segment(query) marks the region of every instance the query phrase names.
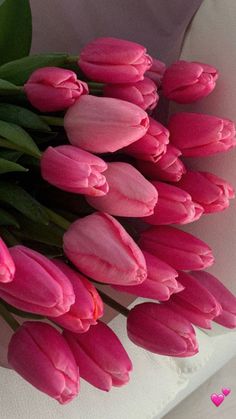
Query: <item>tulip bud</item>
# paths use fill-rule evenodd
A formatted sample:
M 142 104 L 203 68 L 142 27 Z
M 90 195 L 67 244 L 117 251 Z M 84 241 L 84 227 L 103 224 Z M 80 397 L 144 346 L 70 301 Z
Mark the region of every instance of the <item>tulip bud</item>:
M 12 258 L 7 247 L 2 239 L 0 237 L 0 284 L 3 283 L 7 283 L 12 281 L 14 277 L 15 271 L 15 266 Z
M 162 355 L 178 357 L 187 357 L 195 355 L 198 351 L 198 346 L 194 329 L 189 321 L 177 313 L 176 313 L 164 304 L 148 303 L 143 303 L 135 306 L 129 313 L 127 321 L 127 332 L 131 341 L 137 345 L 149 351 Z
M 72 353 L 67 343 L 60 333 L 50 325 L 45 323 L 32 321 L 27 321 L 15 332 L 11 339 L 8 350 L 8 361 L 17 373 L 39 390 L 45 393 L 56 400 L 61 404 L 65 404 L 69 402 L 77 396 L 79 389 L 79 379 L 78 368 Z
M 153 62 L 151 67 L 145 74 L 147 77 L 154 81 L 158 88 L 159 87 L 162 86 L 161 85 L 164 73 L 165 73 L 166 67 L 165 63 L 161 61 L 154 58 L 152 58 Z
M 184 156 L 194 157 L 211 155 L 220 152 L 226 151 L 236 145 L 235 132 L 235 125 L 231 120 L 219 118 L 215 116 L 203 114 L 189 113 L 181 112 L 183 113 L 177 113 L 171 116 L 168 128 L 170 132 L 170 139 L 174 146 L 178 147 Z
M 65 337 L 73 353 L 76 361 L 80 369 L 80 376 L 94 386 L 105 391 L 109 391 L 112 386 L 120 387 L 129 381 L 129 374 L 132 370 L 132 364 L 124 348 L 115 333 L 105 324 L 100 322 L 95 326 L 91 327 L 85 334 L 76 334 L 66 331 L 62 332 Z
M 88 93 L 88 87 L 86 83 L 77 79 L 76 74 L 72 71 L 66 69 L 54 67 L 43 67 L 45 68 L 40 68 L 34 71 L 24 86 L 24 91 L 29 101 L 34 107 L 42 112 L 54 112 L 65 109 L 73 105 L 80 96 Z

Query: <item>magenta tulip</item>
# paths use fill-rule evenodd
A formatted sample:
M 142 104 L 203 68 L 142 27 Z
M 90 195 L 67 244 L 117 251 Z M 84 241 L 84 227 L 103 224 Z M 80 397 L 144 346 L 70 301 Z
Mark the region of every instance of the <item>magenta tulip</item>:
M 127 321 L 127 329 L 128 335 L 132 342 L 151 352 L 157 353 L 163 355 L 178 357 L 187 357 L 195 355 L 198 351 L 198 346 L 194 329 L 189 321 L 177 313 L 176 313 L 164 304 L 150 303 L 137 304 L 130 312 Z
M 136 43 L 116 38 L 106 37 L 108 38 L 98 38 L 86 45 L 81 52 L 78 64 L 87 77 L 96 81 L 108 83 L 132 83 L 143 79 L 144 73 L 152 66 L 152 58 L 146 54 L 146 48 Z
M 99 321 L 96 326 L 91 327 L 87 333 L 83 334 L 76 334 L 66 331 L 62 332 L 67 341 L 73 353 L 80 370 L 80 376 L 94 386 L 104 391 L 109 391 L 113 386 L 118 387 L 122 386 L 129 381 L 129 374 L 132 370 L 132 364 L 127 353 L 116 335 L 107 325 Z
M 162 86 L 161 85 L 164 73 L 165 73 L 166 67 L 165 63 L 161 61 L 154 58 L 152 58 L 153 62 L 151 67 L 145 74 L 147 77 L 154 81 L 158 88 L 159 87 Z
M 7 283 L 12 281 L 14 277 L 15 271 L 15 265 L 7 247 L 2 239 L 0 237 L 0 284 L 3 283 Z

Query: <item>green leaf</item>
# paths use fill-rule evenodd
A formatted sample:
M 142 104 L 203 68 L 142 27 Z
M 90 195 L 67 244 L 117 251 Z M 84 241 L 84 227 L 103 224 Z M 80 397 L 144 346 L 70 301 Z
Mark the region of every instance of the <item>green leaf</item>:
M 15 236 L 25 240 L 30 240 L 50 245 L 61 248 L 63 244 L 63 239 L 62 241 L 64 231 L 51 223 L 47 225 L 40 225 L 40 229 L 38 224 L 32 221 L 25 217 L 21 217 L 19 220 L 20 228 L 21 230 L 17 231 L 13 231 Z
M 35 113 L 23 107 L 10 104 L 0 103 L 0 120 L 16 124 L 28 129 L 36 130 L 46 132 L 50 132 L 51 130 L 49 126 Z M 0 88 L 1 90 L 1 83 Z
M 0 148 L 0 157 L 10 161 L 17 162 L 19 159 L 23 154 L 22 152 L 17 151 L 5 150 L 1 150 Z
M 0 136 L 7 140 L 7 142 L 10 142 L 15 147 L 8 147 L 18 150 L 22 151 L 27 154 L 40 158 L 41 154 L 40 151 L 29 134 L 22 128 L 19 126 L 15 124 L 6 122 L 0 120 Z M 7 145 L 4 145 L 4 141 L 3 139 L 3 144 L 1 140 L 0 144 L 2 143 L 2 145 L 7 147 L 8 149 Z
M 13 215 L 9 213 L 5 210 L 1 208 L 0 209 L 0 225 L 10 225 L 15 227 L 18 228 L 20 227 L 19 224 L 16 219 Z
M 44 209 L 30 194 L 20 187 L 11 183 L 7 182 L 0 182 L 0 201 L 5 203 L 16 209 L 27 217 L 31 220 L 41 224 L 47 225 L 49 221 L 46 211 Z
M 2 158 L 0 158 L 0 174 L 6 173 L 9 172 L 27 172 L 28 170 L 19 164 Z
M 29 0 L 6 0 L 0 4 L 0 64 L 2 64 L 28 55 L 31 47 L 32 27 L 31 11 L 30 9 Z
M 0 96 L 1 94 L 1 93 L 7 91 L 9 93 L 13 92 L 17 92 L 19 91 L 19 87 L 5 80 L 1 79 L 0 80 Z

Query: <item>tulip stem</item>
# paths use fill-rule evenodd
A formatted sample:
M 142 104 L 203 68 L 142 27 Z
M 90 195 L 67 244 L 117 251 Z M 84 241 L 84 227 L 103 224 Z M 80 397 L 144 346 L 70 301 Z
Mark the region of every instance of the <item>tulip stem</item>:
M 60 215 L 59 215 L 50 209 L 49 209 L 46 207 L 44 207 L 49 217 L 50 221 L 51 221 L 56 225 L 60 227 L 64 230 L 67 230 L 69 227 L 71 223 L 66 219 Z
M 117 311 L 126 317 L 128 317 L 130 310 L 125 307 L 119 303 L 109 296 L 99 289 L 97 289 L 98 292 L 102 298 L 104 302 L 105 303 L 109 306 L 113 308 L 113 309 Z
M 104 84 L 105 83 L 93 82 L 89 81 L 91 82 L 86 82 L 91 89 L 100 90 L 98 91 L 103 90 Z
M 52 126 L 64 126 L 64 118 L 58 117 L 49 116 L 45 115 L 40 115 L 40 118 L 44 120 L 47 123 Z
M 15 332 L 20 326 L 20 324 L 18 322 L 10 313 L 2 303 L 0 300 L 0 314 L 2 317 Z
M 78 59 L 79 61 L 80 56 L 78 55 L 68 55 L 66 59 L 67 63 L 77 63 Z

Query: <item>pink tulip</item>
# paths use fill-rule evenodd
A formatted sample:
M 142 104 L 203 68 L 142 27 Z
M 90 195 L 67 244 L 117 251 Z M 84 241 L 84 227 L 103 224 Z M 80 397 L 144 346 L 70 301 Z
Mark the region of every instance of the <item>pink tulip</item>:
M 145 298 L 148 298 L 161 301 L 165 301 L 169 300 L 170 296 L 175 293 L 178 293 L 185 288 L 175 279 L 178 277 L 178 273 L 169 265 L 164 262 L 160 259 L 147 252 L 143 252 L 146 261 L 147 267 L 147 279 L 141 284 L 133 286 L 113 286 L 116 290 Z
M 58 331 L 48 324 L 34 321 L 26 321 L 17 330 L 12 337 L 9 345 L 8 354 L 8 359 L 9 363 L 17 373 L 39 390 L 45 393 L 56 400 L 61 404 L 65 404 L 69 402 L 77 396 L 79 389 L 79 377 L 78 368 L 72 353 L 66 341 Z
M 136 43 L 120 39 L 106 37 L 108 38 L 98 38 L 86 45 L 81 52 L 78 64 L 87 77 L 98 82 L 113 83 L 132 83 L 143 79 L 143 75 L 152 66 L 152 58 L 146 54 L 146 48 Z
M 155 108 L 158 102 L 159 98 L 157 92 L 157 88 L 154 82 L 150 78 L 145 77 L 144 79 L 133 84 L 114 84 L 106 85 L 103 92 L 105 96 L 119 99 L 127 101 L 135 104 L 139 106 L 144 110 L 148 109 L 151 110 Z
M 191 194 L 193 200 L 200 204 L 204 209 L 204 213 L 209 213 L 221 211 L 229 206 L 229 199 L 235 198 L 234 191 L 232 186 L 226 181 L 211 173 L 207 172 L 187 171 L 186 175 L 183 175 L 178 185 L 186 191 Z
M 137 159 L 150 161 L 155 163 L 161 159 L 165 154 L 167 149 L 167 145 L 169 142 L 169 131 L 161 124 L 153 119 L 154 118 L 149 117 L 150 125 L 146 134 L 139 140 L 131 144 L 123 149 L 125 153 L 135 157 Z
M 214 260 L 210 247 L 204 242 L 192 235 L 176 228 L 168 226 L 155 226 L 150 228 L 142 233 L 139 243 L 141 249 L 147 251 L 163 260 L 177 270 L 198 270 L 203 269 L 212 265 Z
M 78 193 L 95 196 L 101 196 L 107 193 L 109 188 L 105 177 L 102 173 L 107 169 L 107 164 L 100 158 L 76 147 L 69 145 L 62 145 L 64 146 L 48 147 L 44 152 L 41 159 L 41 176 L 47 181 L 58 188 L 69 192 Z
M 149 77 L 150 79 L 154 81 L 157 86 L 158 87 L 162 86 L 161 85 L 164 73 L 165 73 L 166 67 L 165 63 L 161 61 L 154 58 L 153 57 L 153 62 L 151 67 L 145 74 L 145 76 Z
M 178 357 L 186 357 L 195 355 L 198 351 L 198 346 L 194 329 L 189 321 L 177 313 L 176 313 L 164 304 L 150 303 L 137 304 L 130 312 L 127 321 L 127 329 L 128 335 L 132 342 L 151 352 L 157 353 L 163 355 Z
M 95 326 L 91 327 L 85 334 L 76 334 L 66 331 L 62 332 L 67 341 L 74 355 L 76 361 L 80 369 L 80 376 L 92 385 L 104 391 L 108 391 L 113 387 L 111 386 L 119 387 L 125 384 L 129 381 L 129 374 L 132 370 L 132 364 L 124 348 L 115 333 L 105 324 L 100 322 Z
M 214 67 L 198 62 L 189 62 L 181 60 L 174 63 L 164 73 L 162 84 L 163 94 L 169 99 L 179 103 L 192 103 L 210 94 L 215 87 L 218 76 L 218 71 Z
M 106 212 L 110 214 L 118 216 L 139 217 L 145 217 L 153 213 L 154 208 L 157 202 L 157 192 L 154 186 L 148 181 L 130 164 L 121 162 L 108 163 L 108 167 L 104 174 L 105 174 L 109 187 L 108 193 L 103 197 L 91 197 L 87 198 L 88 203 L 99 211 Z
M 156 163 L 149 162 L 145 162 L 141 160 L 137 161 L 137 166 L 140 171 L 147 177 L 154 180 L 161 180 L 173 182 L 178 182 L 186 171 L 185 167 L 183 163 L 179 158 L 182 153 L 176 148 L 169 144 L 168 143 L 166 151 Z M 141 155 L 137 158 L 141 159 Z
M 75 297 L 72 286 L 69 280 L 60 269 L 53 264 L 49 259 L 39 253 L 21 245 L 17 245 L 9 249 L 11 255 L 15 264 L 16 270 L 13 282 L 7 283 L 0 283 L 0 297 L 8 303 L 24 311 L 49 316 L 58 316 L 67 312 L 75 301 Z
M 158 193 L 158 201 L 156 206 L 155 206 L 153 214 L 143 220 L 149 224 L 156 225 L 165 225 L 178 223 L 179 224 L 184 224 L 192 222 L 200 218 L 203 212 L 203 208 L 199 205 L 194 203 L 191 197 L 188 193 L 177 187 L 167 184 L 168 183 L 154 181 L 152 184 L 156 189 Z
M 197 326 L 208 329 L 211 329 L 211 322 L 214 318 L 222 313 L 222 308 L 219 302 L 207 288 L 191 274 L 182 272 L 179 272 L 178 280 L 184 288 L 182 292 L 177 295 L 173 295 L 168 303 L 168 305 L 170 308 L 189 320 L 189 321 Z
M 224 286 L 222 282 L 208 272 L 204 272 L 191 272 L 191 275 L 204 287 L 214 296 L 222 308 L 222 313 L 217 316 L 213 321 L 228 328 L 236 328 L 236 297 Z
M 72 106 L 68 110 L 64 119 L 64 127 L 68 136 L 70 143 L 85 150 L 97 153 L 112 152 L 116 151 L 138 140 L 145 135 L 149 126 L 149 121 L 148 116 L 144 110 L 131 103 L 117 99 L 84 95 Z
M 64 328 L 76 333 L 80 333 L 87 332 L 91 325 L 97 325 L 97 319 L 103 316 L 103 303 L 95 287 L 84 277 L 79 273 L 75 271 L 61 261 L 57 260 L 53 260 L 54 264 L 65 274 L 72 284 L 75 295 L 75 303 L 71 306 L 69 311 L 61 316 L 55 318 L 51 318 L 58 324 Z
M 24 86 L 24 91 L 29 101 L 34 107 L 42 112 L 53 112 L 66 109 L 75 103 L 75 102 L 80 96 L 88 93 L 88 87 L 86 83 L 77 79 L 76 74 L 72 71 L 66 69 L 54 67 L 43 67 L 45 68 L 40 68 L 34 71 Z
M 139 248 L 118 221 L 108 214 L 98 212 L 78 220 L 71 224 L 64 236 L 64 251 L 70 261 L 83 273 L 100 282 L 121 285 L 134 285 L 142 282 L 147 278 L 146 263 L 143 254 Z
M 15 266 L 12 258 L 7 247 L 2 239 L 0 237 L 0 284 L 3 283 L 7 283 L 12 281 L 14 277 L 15 271 Z
M 219 118 L 215 116 L 203 114 L 189 113 L 181 112 L 183 113 L 177 113 L 171 116 L 168 128 L 170 132 L 170 139 L 174 146 L 178 147 L 184 156 L 205 156 L 214 154 L 220 152 L 226 151 L 236 145 L 235 132 L 235 125 L 231 120 Z

